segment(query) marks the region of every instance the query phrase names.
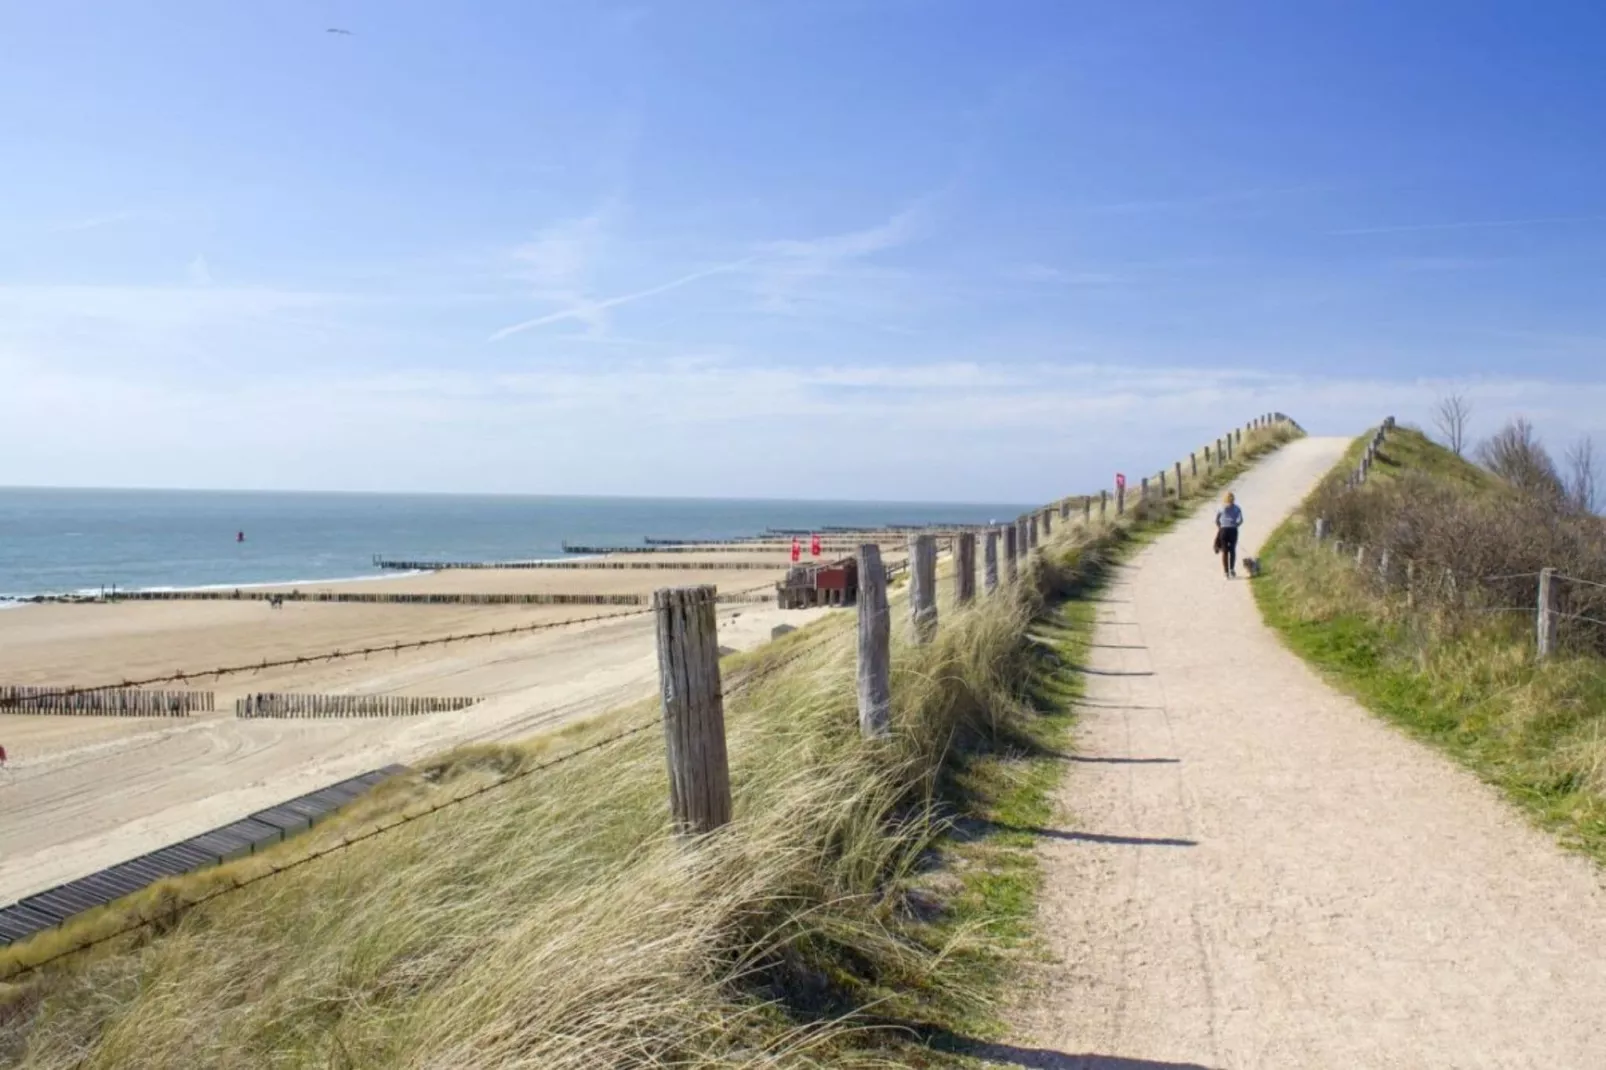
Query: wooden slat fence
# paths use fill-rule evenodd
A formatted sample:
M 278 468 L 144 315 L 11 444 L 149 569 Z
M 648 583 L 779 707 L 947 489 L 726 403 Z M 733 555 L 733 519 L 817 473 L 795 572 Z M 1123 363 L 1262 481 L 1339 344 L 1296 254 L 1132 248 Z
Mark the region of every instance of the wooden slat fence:
M 0 713 L 182 717 L 194 712 L 211 712 L 214 708 L 214 693 L 209 691 L 171 691 L 128 688 L 109 688 L 90 690 L 59 686 L 0 686 Z
M 266 718 L 361 718 L 407 716 L 462 710 L 483 700 L 479 697 L 447 697 L 346 694 L 255 693 L 236 699 L 235 716 L 243 719 Z

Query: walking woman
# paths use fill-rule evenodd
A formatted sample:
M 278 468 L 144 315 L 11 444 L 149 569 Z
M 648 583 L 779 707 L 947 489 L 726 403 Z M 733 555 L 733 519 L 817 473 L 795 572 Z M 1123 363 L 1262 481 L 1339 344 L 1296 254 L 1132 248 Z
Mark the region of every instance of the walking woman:
M 1230 491 L 1225 495 L 1223 508 L 1216 514 L 1217 533 L 1215 543 L 1216 550 L 1221 554 L 1224 576 L 1231 578 L 1236 576 L 1236 561 L 1239 530 L 1243 522 L 1243 512 L 1235 503 L 1235 496 Z

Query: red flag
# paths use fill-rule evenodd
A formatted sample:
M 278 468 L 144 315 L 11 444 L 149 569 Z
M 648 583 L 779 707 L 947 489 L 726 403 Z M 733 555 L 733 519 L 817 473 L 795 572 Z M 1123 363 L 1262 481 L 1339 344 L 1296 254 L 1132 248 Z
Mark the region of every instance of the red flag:
M 818 557 L 821 553 L 821 539 L 820 534 L 816 533 L 811 535 L 811 541 L 810 548 L 811 556 Z
M 792 541 L 791 552 L 791 561 L 795 563 L 800 560 L 800 540 L 795 536 Z
M 1116 481 L 1116 485 L 1117 489 L 1125 489 L 1126 481 L 1124 474 L 1118 472 L 1115 477 Z

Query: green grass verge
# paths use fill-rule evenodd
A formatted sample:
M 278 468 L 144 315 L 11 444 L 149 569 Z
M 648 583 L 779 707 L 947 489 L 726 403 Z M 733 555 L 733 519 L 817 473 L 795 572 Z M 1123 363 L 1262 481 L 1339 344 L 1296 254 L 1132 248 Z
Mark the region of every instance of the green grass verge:
M 1585 654 L 1566 653 L 1540 664 L 1533 655 L 1532 619 L 1522 614 L 1451 613 L 1408 606 L 1400 593 L 1385 593 L 1358 577 L 1351 560 L 1314 543 L 1311 517 L 1301 510 L 1273 533 L 1261 556 L 1266 572 L 1252 587 L 1265 620 L 1289 646 L 1336 686 L 1388 721 L 1449 754 L 1500 789 L 1539 825 L 1553 832 L 1563 844 L 1606 862 L 1606 661 Z M 1390 480 L 1415 471 L 1472 496 L 1505 492 L 1492 477 L 1412 431 L 1402 429 L 1385 445 L 1386 460 L 1373 468 L 1373 478 Z

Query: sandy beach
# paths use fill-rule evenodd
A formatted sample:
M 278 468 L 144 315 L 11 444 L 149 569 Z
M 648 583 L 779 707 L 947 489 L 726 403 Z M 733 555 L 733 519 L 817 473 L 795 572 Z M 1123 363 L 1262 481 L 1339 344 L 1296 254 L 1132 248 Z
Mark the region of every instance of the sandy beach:
M 0 740 L 11 760 L 0 776 L 0 905 L 239 817 L 289 797 L 392 762 L 412 762 L 461 742 L 522 737 L 653 694 L 656 679 L 652 616 L 631 607 L 421 605 L 288 603 L 276 610 L 261 602 L 179 601 L 27 606 L 0 614 L 0 683 L 71 686 L 111 684 L 127 679 L 538 624 L 563 625 L 523 634 L 211 678 L 184 686 L 216 692 L 218 712 L 178 719 L 67 715 L 0 714 Z M 718 557 L 775 566 L 771 569 L 550 569 L 452 570 L 338 584 L 301 584 L 296 589 L 409 592 L 649 594 L 654 588 L 712 583 L 723 593 L 772 587 L 791 562 L 782 551 Z M 484 697 L 485 701 L 461 711 L 400 718 L 349 720 L 236 720 L 232 709 L 237 696 L 263 691 Z M 720 608 L 721 647 L 744 651 L 767 641 L 776 624 L 802 625 L 826 610 L 780 611 L 772 605 L 740 604 Z M 688 561 L 689 554 L 632 554 L 618 559 Z M 607 614 L 609 619 L 564 624 Z

